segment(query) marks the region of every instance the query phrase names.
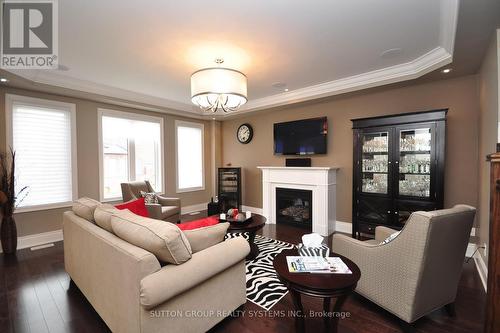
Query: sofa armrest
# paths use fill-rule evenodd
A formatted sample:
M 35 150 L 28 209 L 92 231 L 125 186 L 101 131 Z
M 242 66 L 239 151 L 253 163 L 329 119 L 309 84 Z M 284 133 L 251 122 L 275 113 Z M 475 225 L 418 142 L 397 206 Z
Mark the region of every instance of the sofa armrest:
M 375 229 L 375 240 L 381 242 L 383 241 L 392 234 L 398 232 L 398 230 L 395 230 L 387 227 L 381 226 L 377 226 Z
M 161 205 L 159 204 L 147 204 L 145 205 L 148 212 L 148 217 L 151 218 L 155 219 L 162 220 L 161 207 Z
M 160 206 L 172 206 L 181 207 L 181 202 L 180 198 L 175 198 L 165 197 L 158 195 L 157 196 Z
M 250 250 L 248 243 L 243 237 L 237 237 L 220 243 L 194 254 L 190 260 L 180 265 L 167 265 L 160 270 L 142 279 L 140 286 L 140 303 L 147 309 L 154 307 L 198 285 L 240 262 L 244 261 Z

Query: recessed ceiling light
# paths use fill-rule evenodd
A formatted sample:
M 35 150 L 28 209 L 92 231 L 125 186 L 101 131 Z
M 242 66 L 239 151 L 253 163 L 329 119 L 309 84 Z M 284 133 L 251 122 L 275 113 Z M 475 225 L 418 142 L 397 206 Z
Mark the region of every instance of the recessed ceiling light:
M 282 89 L 284 89 L 287 85 L 287 84 L 283 82 L 276 82 L 271 85 L 275 88 Z
M 5 78 L 0 78 L 0 82 L 5 83 L 7 83 L 9 80 Z
M 383 58 L 389 58 L 397 56 L 401 54 L 402 53 L 402 49 L 400 48 L 391 48 L 393 49 L 389 49 L 384 51 L 379 55 Z
M 441 72 L 445 74 L 449 73 L 453 70 L 450 68 L 445 68 L 447 69 L 443 69 Z
M 287 88 L 285 88 L 284 91 L 287 92 L 290 90 Z

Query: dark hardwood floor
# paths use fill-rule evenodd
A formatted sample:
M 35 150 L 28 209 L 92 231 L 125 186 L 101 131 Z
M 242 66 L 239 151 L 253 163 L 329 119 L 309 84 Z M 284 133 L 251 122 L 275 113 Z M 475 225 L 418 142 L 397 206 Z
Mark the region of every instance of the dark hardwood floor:
M 62 242 L 57 242 L 54 247 L 33 251 L 27 249 L 21 250 L 14 256 L 0 255 L 1 264 L 0 271 L 0 332 L 108 332 L 109 330 L 79 290 L 72 284 L 64 269 Z M 439 310 L 419 320 L 416 325 L 416 332 L 482 332 L 485 301 L 485 294 L 473 262 L 469 261 L 464 267 L 456 302 L 457 317 L 453 318 L 448 317 L 444 310 Z M 211 332 L 235 332 L 239 333 L 252 332 L 294 332 L 294 319 L 285 314 L 294 308 L 289 293 L 268 313 L 249 301 L 243 308 L 245 315 L 235 318 L 227 318 L 211 330 Z M 354 294 L 346 302 L 342 310 L 349 313 L 351 317 L 340 320 L 339 332 L 365 332 L 369 333 L 400 332 L 400 327 L 396 318 L 360 296 Z M 292 243 L 298 243 L 305 230 L 290 226 L 267 225 L 258 234 Z M 306 318 L 306 332 L 323 332 L 323 318 Z M 307 314 L 309 310 L 322 311 L 322 302 L 318 299 L 303 297 L 303 304 Z M 204 214 L 182 216 L 184 221 L 195 219 Z

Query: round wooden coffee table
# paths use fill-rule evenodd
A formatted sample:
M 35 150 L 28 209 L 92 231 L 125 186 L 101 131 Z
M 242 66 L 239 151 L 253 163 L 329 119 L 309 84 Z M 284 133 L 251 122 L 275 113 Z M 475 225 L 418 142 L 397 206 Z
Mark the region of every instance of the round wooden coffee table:
M 256 232 L 262 228 L 263 228 L 266 222 L 266 218 L 263 216 L 258 214 L 252 213 L 252 221 L 248 223 L 240 223 L 242 224 L 235 223 L 231 223 L 227 231 L 229 233 L 249 232 L 249 240 L 248 240 L 250 247 L 251 251 L 246 258 L 248 260 L 252 260 L 256 258 L 259 253 L 259 247 L 255 244 L 255 240 Z
M 286 256 L 298 256 L 298 250 L 286 250 L 275 257 L 273 264 L 279 278 L 287 287 L 291 294 L 296 309 L 298 314 L 295 318 L 295 322 L 297 331 L 303 332 L 305 328 L 304 312 L 301 300 L 301 295 L 323 298 L 323 315 L 326 332 L 337 332 L 339 313 L 343 304 L 350 293 L 354 291 L 360 278 L 361 274 L 357 265 L 350 260 L 340 255 L 331 252 L 330 256 L 340 257 L 349 268 L 353 274 L 326 274 L 304 273 L 293 273 L 289 272 L 286 260 Z M 331 314 L 330 308 L 331 298 L 337 298 Z

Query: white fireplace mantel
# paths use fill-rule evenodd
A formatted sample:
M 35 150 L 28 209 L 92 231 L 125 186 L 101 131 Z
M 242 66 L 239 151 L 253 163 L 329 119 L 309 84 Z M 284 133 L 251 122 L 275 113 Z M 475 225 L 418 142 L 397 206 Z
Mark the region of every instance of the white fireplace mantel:
M 331 167 L 287 167 L 259 166 L 258 168 L 262 170 L 263 194 L 263 214 L 269 223 L 276 224 L 276 188 L 287 188 L 308 190 L 312 190 L 312 231 L 327 237 L 335 231 L 336 213 L 336 173 L 339 168 Z

